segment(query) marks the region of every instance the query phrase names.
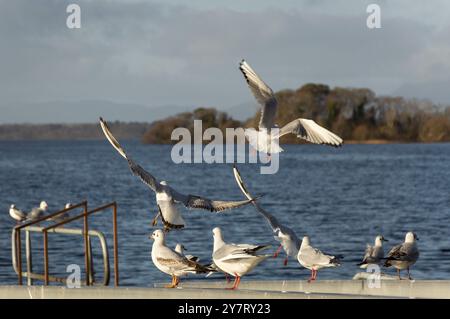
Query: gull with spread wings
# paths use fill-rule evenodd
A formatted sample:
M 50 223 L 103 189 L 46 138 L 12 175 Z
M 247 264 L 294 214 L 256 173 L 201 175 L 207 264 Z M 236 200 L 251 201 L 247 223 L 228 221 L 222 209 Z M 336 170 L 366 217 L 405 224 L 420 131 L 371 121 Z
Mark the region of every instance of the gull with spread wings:
M 271 214 L 263 209 L 258 202 L 254 201 L 253 204 L 258 212 L 264 217 L 272 229 L 274 235 L 274 239 L 281 243 L 274 255 L 274 257 L 277 257 L 282 247 L 286 254 L 284 261 L 284 265 L 287 265 L 289 256 L 296 257 L 300 248 L 301 242 L 292 229 L 282 224 Z M 239 172 L 235 164 L 233 170 L 237 183 L 241 190 L 248 199 L 251 199 L 251 196 L 246 186 L 243 181 Z
M 298 137 L 315 144 L 324 144 L 336 147 L 341 146 L 343 142 L 342 138 L 322 127 L 314 121 L 310 119 L 299 118 L 294 120 L 280 128 L 275 123 L 277 108 L 277 100 L 272 90 L 256 73 L 245 60 L 242 60 L 239 67 L 245 78 L 249 87 L 257 101 L 262 106 L 260 119 L 257 131 L 253 129 L 247 129 L 245 134 L 251 146 L 258 151 L 269 154 L 284 151 L 278 144 L 278 139 L 282 136 L 288 134 L 294 134 Z
M 107 139 L 120 155 L 126 159 L 132 173 L 140 178 L 142 182 L 148 186 L 156 195 L 156 200 L 159 211 L 153 221 L 153 225 L 156 225 L 158 217 L 160 217 L 166 231 L 182 228 L 186 225 L 177 207 L 177 204 L 182 204 L 186 207 L 192 209 L 199 209 L 208 210 L 212 212 L 220 212 L 226 210 L 233 209 L 250 203 L 254 200 L 230 201 L 211 200 L 207 198 L 194 195 L 186 195 L 178 192 L 170 186 L 164 181 L 159 182 L 156 178 L 133 161 L 125 152 L 119 143 L 112 134 L 106 122 L 100 117 L 100 125 Z

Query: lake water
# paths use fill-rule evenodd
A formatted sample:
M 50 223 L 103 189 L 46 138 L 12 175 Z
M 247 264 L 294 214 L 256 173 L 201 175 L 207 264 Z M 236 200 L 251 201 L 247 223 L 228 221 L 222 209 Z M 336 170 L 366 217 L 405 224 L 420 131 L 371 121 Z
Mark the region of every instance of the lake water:
M 260 200 L 263 207 L 296 231 L 299 237 L 308 234 L 314 246 L 327 252 L 346 256 L 340 268 L 319 271 L 318 279 L 350 279 L 359 270 L 355 265 L 362 257 L 366 243 L 372 243 L 376 234 L 383 234 L 389 241 L 386 248 L 403 241 L 405 232 L 413 229 L 419 236 L 420 259 L 412 269 L 412 276 L 418 279 L 450 279 L 450 144 L 394 144 L 390 145 L 347 145 L 338 149 L 313 145 L 287 146 L 281 155 L 279 172 L 274 175 L 259 175 L 259 165 L 241 164 L 240 171 L 252 193 L 266 195 Z M 150 259 L 151 243 L 148 237 L 154 229 L 150 224 L 156 210 L 154 194 L 129 171 L 126 161 L 118 155 L 106 141 L 50 141 L 30 142 L 0 142 L 0 284 L 16 284 L 17 278 L 11 264 L 11 229 L 15 224 L 8 214 L 9 204 L 14 203 L 23 210 L 28 210 L 46 199 L 52 212 L 62 208 L 66 202 L 77 203 L 87 198 L 90 208 L 113 201 L 118 202 L 120 284 L 130 286 L 151 286 L 154 282 L 170 281 L 169 277 L 156 269 Z M 123 145 L 131 157 L 158 178 L 167 180 L 180 192 L 202 195 L 217 199 L 242 199 L 243 196 L 235 182 L 230 164 L 173 164 L 170 157 L 171 146 L 142 145 L 134 141 L 123 141 Z M 272 243 L 272 253 L 277 245 L 267 224 L 251 205 L 240 209 L 218 214 L 197 210 L 183 211 L 187 226 L 184 230 L 170 232 L 166 241 L 173 247 L 178 241 L 184 243 L 190 254 L 198 255 L 203 262 L 209 262 L 212 250 L 212 230 L 216 225 L 222 227 L 226 241 L 241 243 Z M 65 274 L 66 266 L 73 263 L 84 265 L 82 238 L 49 234 L 50 274 Z M 267 260 L 243 279 L 308 279 L 309 271 L 302 268 L 294 258 L 284 267 L 280 258 Z M 111 214 L 105 212 L 92 218 L 91 228 L 103 231 L 107 236 L 112 256 Z M 34 271 L 42 273 L 42 234 L 32 234 Z M 95 266 L 101 278 L 101 259 L 95 258 Z M 202 279 L 202 275 L 187 278 Z

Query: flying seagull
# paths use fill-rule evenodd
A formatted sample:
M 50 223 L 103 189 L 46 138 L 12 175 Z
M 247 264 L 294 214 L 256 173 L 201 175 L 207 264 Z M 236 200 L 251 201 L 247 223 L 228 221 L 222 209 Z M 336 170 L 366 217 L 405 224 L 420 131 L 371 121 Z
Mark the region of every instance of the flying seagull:
M 308 282 L 314 281 L 317 277 L 317 273 L 319 269 L 324 268 L 334 267 L 341 266 L 338 257 L 326 254 L 315 248 L 310 245 L 310 240 L 308 236 L 304 236 L 302 241 L 298 255 L 298 260 L 301 265 L 307 269 L 311 270 L 311 276 L 308 280 Z
M 10 207 L 9 211 L 9 215 L 15 220 L 16 220 L 17 224 L 26 220 L 27 217 L 25 213 L 19 209 L 13 204 Z
M 284 265 L 286 266 L 288 261 L 288 257 L 291 256 L 296 257 L 298 253 L 300 246 L 301 242 L 292 229 L 286 226 L 281 224 L 274 216 L 266 211 L 261 207 L 257 201 L 253 201 L 253 204 L 258 212 L 264 217 L 272 229 L 275 238 L 280 244 L 274 256 L 277 257 L 280 250 L 283 248 L 286 254 L 286 257 L 284 261 Z M 235 178 L 241 190 L 248 199 L 252 199 L 250 194 L 242 179 L 240 174 L 235 164 L 233 170 Z
M 217 227 L 213 229 L 214 242 L 213 249 L 213 261 L 219 270 L 235 277 L 234 285 L 231 289 L 237 289 L 239 285 L 242 276 L 248 273 L 264 260 L 271 256 L 269 255 L 257 255 L 258 252 L 271 246 L 269 245 L 232 244 L 228 244 L 224 242 L 220 228 Z
M 298 137 L 315 144 L 324 144 L 336 147 L 341 146 L 343 141 L 340 137 L 317 124 L 316 122 L 310 119 L 298 118 L 278 129 L 278 127 L 275 123 L 277 108 L 277 100 L 272 90 L 256 73 L 244 59 L 240 63 L 239 68 L 243 74 L 251 91 L 258 102 L 262 106 L 258 130 L 250 129 L 246 130 L 245 134 L 250 144 L 257 150 L 268 154 L 280 152 L 284 150 L 278 144 L 278 138 L 287 134 L 294 134 Z M 274 128 L 279 130 L 271 133 Z
M 166 288 L 176 288 L 180 282 L 179 277 L 191 273 L 208 273 L 209 269 L 201 265 L 194 260 L 190 260 L 181 254 L 167 247 L 165 243 L 165 233 L 159 229 L 154 231 L 150 238 L 154 240 L 152 248 L 151 255 L 152 260 L 155 266 L 161 271 L 172 276 L 172 280 L 171 284 L 166 286 Z
M 419 240 L 416 234 L 412 232 L 408 232 L 405 237 L 404 243 L 394 246 L 389 252 L 386 258 L 384 265 L 386 267 L 394 266 L 397 270 L 398 276 L 401 281 L 400 270 L 407 269 L 408 279 L 412 280 L 409 268 L 418 260 L 419 256 L 419 251 L 415 240 Z
M 127 160 L 132 173 L 140 178 L 142 182 L 146 184 L 156 195 L 156 200 L 159 212 L 153 220 L 153 225 L 155 225 L 159 216 L 162 220 L 165 230 L 168 231 L 173 228 L 177 229 L 185 227 L 185 222 L 180 213 L 176 204 L 181 203 L 186 207 L 192 209 L 199 209 L 208 210 L 212 212 L 220 212 L 226 210 L 233 209 L 250 203 L 254 200 L 232 201 L 211 200 L 207 198 L 194 195 L 186 195 L 178 192 L 168 185 L 166 181 L 158 182 L 156 178 L 137 164 L 128 156 L 110 131 L 106 122 L 100 117 L 101 127 L 106 137 L 111 144 L 118 152 L 122 156 Z
M 367 244 L 365 252 L 365 254 L 361 263 L 357 264 L 361 268 L 365 269 L 371 264 L 379 264 L 384 256 L 383 243 L 384 241 L 388 241 L 382 235 L 378 235 L 375 239 L 374 247 L 368 244 Z

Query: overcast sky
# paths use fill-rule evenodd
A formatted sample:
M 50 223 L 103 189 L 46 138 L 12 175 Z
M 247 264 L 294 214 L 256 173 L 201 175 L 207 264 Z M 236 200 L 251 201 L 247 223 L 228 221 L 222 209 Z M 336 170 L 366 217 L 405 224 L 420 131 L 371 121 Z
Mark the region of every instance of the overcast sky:
M 450 1 L 444 0 L 423 1 L 399 0 L 392 1 L 306 0 L 269 1 L 265 0 L 231 0 L 223 1 L 201 0 L 182 1 L 178 0 L 150 1 L 138 0 L 82 1 L 42 0 L 38 1 L 0 0 L 0 105 L 20 103 L 37 103 L 49 101 L 105 100 L 121 103 L 141 104 L 146 106 L 189 105 L 215 106 L 223 109 L 253 100 L 237 67 L 240 60 L 244 57 L 275 91 L 284 88 L 296 88 L 307 82 L 318 82 L 336 86 L 372 88 L 377 94 L 390 94 L 430 99 L 436 102 L 450 104 Z M 369 30 L 366 26 L 366 8 L 369 3 L 378 3 L 381 8 L 382 29 Z M 80 4 L 82 28 L 73 30 L 66 28 L 66 6 L 70 3 Z

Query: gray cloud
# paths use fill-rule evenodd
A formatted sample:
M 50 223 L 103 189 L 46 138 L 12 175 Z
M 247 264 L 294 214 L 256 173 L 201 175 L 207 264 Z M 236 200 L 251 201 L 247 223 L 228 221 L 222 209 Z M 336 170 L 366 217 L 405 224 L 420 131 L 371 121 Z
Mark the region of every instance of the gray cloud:
M 431 23 L 429 17 L 422 18 L 413 14 L 425 5 L 417 2 L 403 9 L 389 0 L 380 2 L 387 12 L 382 11 L 382 29 L 370 30 L 365 27 L 366 15 L 364 5 L 358 14 L 358 7 L 341 1 L 297 2 L 288 1 L 286 6 L 279 6 L 263 1 L 261 6 L 254 10 L 248 5 L 209 6 L 202 3 L 189 7 L 176 0 L 176 4 L 142 1 L 75 1 L 82 7 L 82 29 L 70 30 L 65 27 L 66 5 L 74 1 L 10 1 L 0 0 L 0 92 L 3 103 L 96 99 L 139 104 L 149 106 L 172 105 L 210 105 L 226 108 L 252 99 L 237 69 L 237 64 L 241 58 L 246 58 L 274 89 L 295 88 L 307 82 L 321 82 L 338 86 L 370 87 L 380 94 L 400 93 L 421 98 L 436 98 L 441 102 L 450 101 L 450 93 L 442 86 L 430 84 L 449 82 L 450 59 L 449 26 L 442 23 Z

